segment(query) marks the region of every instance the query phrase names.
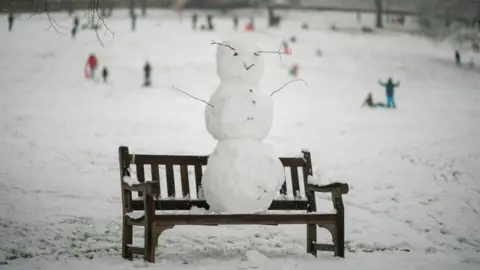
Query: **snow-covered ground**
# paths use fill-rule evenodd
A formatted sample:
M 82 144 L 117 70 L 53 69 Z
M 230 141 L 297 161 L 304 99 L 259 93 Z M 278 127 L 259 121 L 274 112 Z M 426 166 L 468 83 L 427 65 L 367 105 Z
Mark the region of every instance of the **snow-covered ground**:
M 419 37 L 387 31 L 369 34 L 351 31 L 330 32 L 330 23 L 322 13 L 312 20 L 311 31 L 298 31 L 305 16 L 291 16 L 280 29 L 265 29 L 265 20 L 257 20 L 257 33 L 232 32 L 230 19 L 218 19 L 216 32 L 192 32 L 188 16 L 181 24 L 174 15 L 151 12 L 149 18 L 139 18 L 136 32 L 130 32 L 130 22 L 119 14 L 107 21 L 115 36 L 100 34 L 105 47 L 101 47 L 93 31 L 81 31 L 75 41 L 69 37 L 70 18 L 58 14 L 54 15 L 65 36 L 48 29 L 49 21 L 45 16 L 23 17 L 16 22 L 12 33 L 6 31 L 6 17 L 0 17 L 0 224 L 0 269 L 130 269 L 141 267 L 164 269 L 386 269 L 480 269 L 480 74 L 478 70 L 454 66 L 452 48 L 434 44 Z M 204 105 L 172 89 L 174 85 L 202 99 L 208 99 L 219 83 L 215 70 L 214 46 L 208 43 L 236 36 L 243 36 L 257 43 L 265 50 L 277 50 L 281 39 L 297 36 L 292 56 L 285 56 L 283 61 L 273 54 L 269 57 L 261 87 L 271 92 L 291 79 L 287 70 L 292 63 L 300 64 L 299 74 L 309 85 L 292 84 L 274 96 L 276 109 L 274 126 L 267 141 L 280 156 L 297 156 L 302 148 L 308 148 L 312 153 L 315 175 L 324 182 L 339 181 L 350 183 L 351 191 L 345 196 L 347 253 L 345 260 L 333 258 L 331 253 L 321 253 L 317 259 L 305 253 L 305 226 L 267 226 L 177 227 L 166 232 L 160 239 L 155 265 L 147 265 L 140 259 L 125 261 L 120 256 L 120 223 L 121 211 L 117 149 L 119 145 L 128 145 L 132 152 L 175 154 L 209 154 L 216 144 L 204 127 Z M 383 101 L 384 91 L 376 82 L 389 76 L 402 82 L 397 94 L 397 110 L 361 108 L 361 103 L 369 91 L 378 100 Z M 108 65 L 112 80 L 107 84 L 84 80 L 83 68 L 87 55 L 92 52 L 98 55 L 101 66 Z M 142 88 L 142 66 L 147 59 L 153 64 L 153 88 Z M 329 196 L 318 195 L 321 210 L 331 208 Z M 314 56 L 318 47 L 324 52 L 321 58 Z M 328 240 L 328 234 L 322 230 L 319 238 Z M 139 231 L 135 241 L 142 239 Z

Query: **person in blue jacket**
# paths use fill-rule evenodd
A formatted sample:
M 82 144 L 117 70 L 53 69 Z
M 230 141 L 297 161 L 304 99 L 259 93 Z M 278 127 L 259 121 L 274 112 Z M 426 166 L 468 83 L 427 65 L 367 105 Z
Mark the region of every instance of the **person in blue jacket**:
M 386 91 L 387 101 L 387 105 L 386 103 L 387 108 L 392 108 L 390 107 L 396 108 L 396 106 L 394 98 L 394 91 L 396 87 L 399 87 L 400 83 L 401 82 L 393 83 L 393 82 L 391 78 L 389 78 L 386 83 L 379 81 L 379 84 L 384 87 L 385 87 Z

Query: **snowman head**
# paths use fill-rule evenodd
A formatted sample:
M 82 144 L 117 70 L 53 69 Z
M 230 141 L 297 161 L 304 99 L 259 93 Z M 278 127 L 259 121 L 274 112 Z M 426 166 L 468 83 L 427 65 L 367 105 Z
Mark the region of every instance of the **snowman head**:
M 238 40 L 230 40 L 219 43 L 213 43 L 218 45 L 216 56 L 217 68 L 217 73 L 221 80 L 233 80 L 251 83 L 258 83 L 263 74 L 264 60 L 259 48 L 255 44 L 237 39 Z

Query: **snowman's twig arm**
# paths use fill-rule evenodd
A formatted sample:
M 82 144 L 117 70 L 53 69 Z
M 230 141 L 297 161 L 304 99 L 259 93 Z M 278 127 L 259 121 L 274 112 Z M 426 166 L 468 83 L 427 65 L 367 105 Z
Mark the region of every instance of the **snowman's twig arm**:
M 210 107 L 214 108 L 214 106 L 210 104 L 206 101 L 198 98 L 178 88 L 174 86 L 172 86 L 172 88 L 185 94 L 190 97 L 194 99 L 202 102 L 209 106 L 212 106 Z
M 281 60 L 283 60 L 282 55 L 283 54 L 285 53 L 281 52 L 282 45 L 284 44 L 283 40 L 280 44 L 280 46 L 278 50 L 279 51 L 258 51 L 255 53 L 274 53 L 278 54 Z
M 276 93 L 280 91 L 284 88 L 289 84 L 297 81 L 301 81 L 305 83 L 305 85 L 307 85 L 306 81 L 302 79 L 296 79 L 292 80 L 286 83 L 281 87 L 270 94 L 270 98 L 271 97 Z

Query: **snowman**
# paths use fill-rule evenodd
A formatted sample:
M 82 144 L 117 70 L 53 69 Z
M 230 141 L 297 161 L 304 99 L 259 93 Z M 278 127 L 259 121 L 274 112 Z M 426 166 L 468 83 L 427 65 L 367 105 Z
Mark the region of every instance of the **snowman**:
M 212 211 L 223 213 L 255 213 L 262 212 L 267 210 L 285 180 L 283 165 L 270 146 L 262 142 L 268 135 L 273 123 L 273 101 L 270 96 L 259 88 L 259 82 L 263 74 L 264 62 L 262 52 L 256 45 L 239 40 L 230 40 L 218 44 L 216 56 L 217 68 L 217 73 L 221 80 L 220 84 L 208 102 L 205 111 L 205 118 L 207 130 L 218 142 L 213 152 L 209 157 L 202 181 L 203 194 Z

